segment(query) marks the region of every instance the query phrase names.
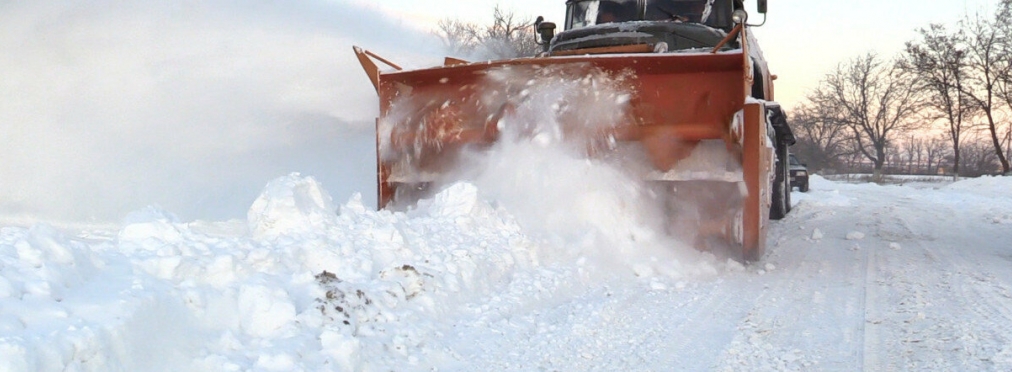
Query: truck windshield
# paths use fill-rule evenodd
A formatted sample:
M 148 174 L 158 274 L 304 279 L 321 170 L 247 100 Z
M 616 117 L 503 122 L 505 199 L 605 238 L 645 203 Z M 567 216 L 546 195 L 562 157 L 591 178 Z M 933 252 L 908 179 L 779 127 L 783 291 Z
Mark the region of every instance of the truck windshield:
M 569 2 L 567 13 L 567 29 L 577 29 L 589 26 L 609 23 L 647 20 L 658 21 L 662 20 L 700 23 L 705 23 L 709 18 L 714 0 L 585 0 Z M 640 9 L 641 5 L 645 5 L 645 9 Z
M 640 20 L 639 11 L 639 6 L 637 0 L 589 0 L 570 3 L 568 11 L 569 16 L 567 29 L 576 29 L 599 24 Z
M 646 7 L 645 20 L 673 20 L 685 22 L 702 23 L 708 18 L 712 1 L 708 0 L 656 0 L 647 2 Z

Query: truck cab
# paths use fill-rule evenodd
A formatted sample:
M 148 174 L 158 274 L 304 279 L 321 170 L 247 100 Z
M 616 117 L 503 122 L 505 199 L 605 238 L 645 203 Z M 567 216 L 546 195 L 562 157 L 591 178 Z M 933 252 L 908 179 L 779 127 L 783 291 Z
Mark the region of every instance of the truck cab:
M 739 37 L 727 38 L 735 29 L 736 24 L 747 22 L 748 13 L 744 10 L 742 0 L 570 0 L 566 2 L 567 10 L 563 31 L 555 35 L 553 23 L 547 29 L 539 22 L 537 27 L 546 56 L 621 53 L 706 53 L 744 49 Z M 752 97 L 763 100 L 773 100 L 772 79 L 758 45 L 750 45 L 748 49 L 753 61 L 754 79 Z M 766 2 L 759 0 L 759 12 L 764 14 Z M 745 42 L 753 44 L 748 38 Z
M 714 48 L 733 28 L 732 14 L 735 9 L 740 9 L 740 1 L 728 0 L 572 0 L 567 2 L 567 13 L 564 32 L 560 33 L 548 46 L 549 51 L 561 51 L 587 48 L 625 45 L 645 43 L 655 45 L 663 41 L 669 51 Z M 734 50 L 739 47 L 733 43 L 725 47 Z

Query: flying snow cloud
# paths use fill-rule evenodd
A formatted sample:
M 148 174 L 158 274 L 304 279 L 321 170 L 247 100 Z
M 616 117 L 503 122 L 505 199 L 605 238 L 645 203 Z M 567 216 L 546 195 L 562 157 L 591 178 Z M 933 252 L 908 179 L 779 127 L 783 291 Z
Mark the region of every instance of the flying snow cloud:
M 111 222 L 147 205 L 159 206 L 186 219 L 240 218 L 267 181 L 294 171 L 315 176 L 340 200 L 360 191 L 368 204 L 375 201 L 375 163 L 373 122 L 377 109 L 376 95 L 350 50 L 353 42 L 419 65 L 438 60 L 439 43 L 428 33 L 389 21 L 383 14 L 343 0 L 265 1 L 169 1 L 122 2 L 107 0 L 84 3 L 63 0 L 40 2 L 8 2 L 0 13 L 0 124 L 5 132 L 0 143 L 0 214 L 53 220 Z
M 477 86 L 463 102 L 475 102 L 474 111 L 458 111 L 463 123 L 481 123 L 485 120 L 496 120 L 499 133 L 496 143 L 489 147 L 464 148 L 464 156 L 453 159 L 453 171 L 441 172 L 428 192 L 432 192 L 464 181 L 477 187 L 480 198 L 506 210 L 529 235 L 564 249 L 551 251 L 562 256 L 573 254 L 584 255 L 602 264 L 654 258 L 675 253 L 672 247 L 688 247 L 679 240 L 695 238 L 687 236 L 671 236 L 665 223 L 667 210 L 664 198 L 646 178 L 643 153 L 639 147 L 620 144 L 602 137 L 608 130 L 630 122 L 633 82 L 631 73 L 606 71 L 589 64 L 578 63 L 560 66 L 511 66 L 487 69 L 477 81 L 461 80 L 460 84 Z M 445 108 L 458 102 L 441 95 L 401 95 L 393 102 L 391 112 L 380 123 L 380 131 L 420 133 L 425 122 L 411 119 L 421 107 L 441 102 Z M 383 156 L 389 159 L 410 159 L 393 168 L 393 177 L 433 176 L 424 164 L 441 163 L 433 157 L 414 157 L 429 153 L 430 142 L 417 141 L 407 146 L 383 146 Z

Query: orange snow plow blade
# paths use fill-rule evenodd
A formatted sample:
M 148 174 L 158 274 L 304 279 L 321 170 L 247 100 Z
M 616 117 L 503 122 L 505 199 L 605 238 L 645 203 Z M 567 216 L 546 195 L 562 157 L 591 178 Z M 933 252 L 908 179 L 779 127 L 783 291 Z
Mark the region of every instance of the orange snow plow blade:
M 496 86 L 495 74 L 499 71 L 521 72 L 520 76 L 542 76 L 559 79 L 580 79 L 595 73 L 616 77 L 617 84 L 628 93 L 626 109 L 618 125 L 601 128 L 583 128 L 578 118 L 559 117 L 564 131 L 580 132 L 593 141 L 639 146 L 654 172 L 647 178 L 653 182 L 679 184 L 674 189 L 692 189 L 682 185 L 691 182 L 708 191 L 723 190 L 712 201 L 700 202 L 714 211 L 700 212 L 701 220 L 694 225 L 699 234 L 720 239 L 738 247 L 744 259 L 755 260 L 762 256 L 765 245 L 765 229 L 769 204 L 768 180 L 773 159 L 763 102 L 745 102 L 752 86 L 751 63 L 744 50 L 718 53 L 671 54 L 648 53 L 542 57 L 477 63 L 448 59 L 445 66 L 409 71 L 405 71 L 373 54 L 356 47 L 355 51 L 379 94 L 380 115 L 377 122 L 379 201 L 381 209 L 396 203 L 417 201 L 419 191 L 437 178 L 452 171 L 463 149 L 483 148 L 492 145 L 503 135 L 502 118 L 514 109 L 525 92 L 512 85 Z M 700 143 L 719 144 L 740 167 L 732 174 L 717 172 L 706 174 L 678 172 L 679 163 L 690 156 Z M 381 71 L 375 60 L 394 68 L 390 71 Z M 516 88 L 517 95 L 498 94 Z

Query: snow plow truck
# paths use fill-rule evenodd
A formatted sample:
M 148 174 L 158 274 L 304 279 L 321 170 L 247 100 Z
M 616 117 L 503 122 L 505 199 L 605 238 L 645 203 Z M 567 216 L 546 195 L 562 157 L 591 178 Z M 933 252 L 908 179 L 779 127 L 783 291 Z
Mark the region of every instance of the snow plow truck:
M 690 227 L 696 248 L 707 249 L 718 243 L 744 261 L 757 261 L 764 255 L 768 220 L 784 218 L 790 208 L 788 148 L 795 140 L 781 107 L 774 102 L 773 76 L 751 31 L 752 25 L 742 0 L 568 0 L 564 30 L 556 34 L 556 25 L 539 17 L 533 26 L 542 53 L 524 58 L 476 62 L 447 57 L 443 66 L 406 70 L 372 52 L 357 47 L 353 49 L 380 97 L 377 122 L 378 198 L 380 209 L 411 204 L 430 194 L 470 152 L 491 147 L 513 129 L 504 118 L 532 99 L 528 87 L 581 81 L 592 89 L 602 89 L 601 75 L 621 92 L 604 112 L 592 110 L 594 103 L 563 107 L 556 103 L 547 109 L 558 111 L 562 135 L 586 141 L 588 156 L 627 150 L 640 154 L 641 178 L 656 189 L 672 226 Z M 613 114 L 619 117 L 609 125 L 590 124 L 594 117 Z M 501 72 L 520 73 L 519 83 L 503 80 Z M 758 0 L 757 13 L 766 16 L 767 0 Z

